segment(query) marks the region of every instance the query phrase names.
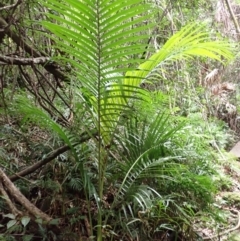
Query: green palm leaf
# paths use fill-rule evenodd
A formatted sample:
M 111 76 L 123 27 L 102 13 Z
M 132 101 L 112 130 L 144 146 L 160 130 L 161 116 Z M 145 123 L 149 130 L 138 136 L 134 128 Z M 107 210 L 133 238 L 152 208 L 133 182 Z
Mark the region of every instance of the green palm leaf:
M 124 83 L 135 86 L 140 84 L 140 80 L 141 81 L 145 80 L 150 73 L 157 67 L 166 63 L 179 60 L 186 60 L 190 59 L 194 57 L 205 57 L 217 60 L 223 63 L 223 59 L 231 60 L 233 57 L 233 45 L 225 41 L 212 41 L 211 38 L 206 30 L 206 25 L 202 24 L 198 25 L 195 23 L 186 26 L 179 31 L 170 38 L 158 52 L 153 55 L 145 62 L 140 65 L 137 70 L 127 72 L 125 77 Z
M 19 114 L 23 115 L 22 124 L 29 122 L 37 123 L 40 127 L 44 129 L 51 130 L 53 133 L 58 135 L 71 149 L 71 151 L 78 166 L 79 173 L 82 181 L 83 186 L 88 194 L 93 192 L 93 185 L 88 174 L 84 165 L 86 161 L 84 157 L 85 153 L 78 147 L 81 141 L 78 135 L 75 135 L 68 130 L 67 128 L 63 127 L 54 120 L 53 120 L 51 116 L 43 110 L 35 106 L 33 102 L 23 95 L 15 96 L 15 102 L 13 106 Z M 89 134 L 89 140 L 92 136 L 90 131 L 86 133 Z
M 121 136 L 118 138 L 118 142 L 120 143 L 126 154 L 126 160 L 122 164 L 120 168 L 124 174 L 121 185 L 119 187 L 113 206 L 118 205 L 119 202 L 130 202 L 131 199 L 135 199 L 143 209 L 148 207 L 149 200 L 147 199 L 147 195 L 142 196 L 144 193 L 141 188 L 138 188 L 139 184 L 145 179 L 155 179 L 176 181 L 176 176 L 186 168 L 183 166 L 173 161 L 181 157 L 173 156 L 167 156 L 164 150 L 164 144 L 171 141 L 171 139 L 174 135 L 183 125 L 182 123 L 175 127 L 170 125 L 168 117 L 164 114 L 159 114 L 154 118 L 152 119 L 150 123 L 141 123 L 136 120 L 130 119 L 125 133 L 125 137 Z M 151 190 L 147 187 L 147 193 L 157 194 L 157 191 Z M 126 140 L 124 142 L 120 140 Z
M 151 26 L 138 24 L 149 17 L 145 13 L 150 10 L 149 5 L 143 4 L 141 0 L 129 1 L 89 1 L 91 0 L 79 1 L 69 0 L 65 2 L 53 1 L 43 3 L 52 10 L 54 10 L 55 14 L 48 14 L 49 19 L 53 19 L 58 23 L 43 22 L 44 26 L 48 28 L 51 32 L 55 34 L 54 40 L 57 44 L 58 48 L 74 57 L 74 59 L 62 58 L 76 67 L 80 81 L 76 85 L 83 87 L 87 89 L 88 98 L 94 108 L 92 115 L 95 120 L 96 127 L 100 122 L 100 127 L 99 132 L 107 144 L 110 140 L 112 134 L 116 127 L 120 113 L 127 108 L 127 104 L 132 97 L 141 98 L 138 93 L 142 93 L 138 87 L 157 66 L 164 63 L 181 59 L 187 59 L 197 56 L 203 56 L 222 61 L 222 58 L 232 59 L 231 46 L 229 43 L 221 41 L 211 41 L 209 35 L 205 30 L 205 25 L 190 24 L 170 38 L 162 48 L 148 60 L 140 65 L 136 70 L 129 70 L 128 66 L 134 62 L 139 62 L 140 60 L 130 58 L 135 54 L 141 54 L 145 47 L 139 42 L 139 39 L 144 39 L 149 36 L 139 34 Z M 132 46 L 128 43 L 137 42 L 139 43 Z M 123 75 L 125 71 L 125 79 Z
M 123 74 L 129 70 L 128 66 L 141 60 L 131 58 L 135 54 L 141 55 L 145 47 L 140 41 L 149 37 L 140 33 L 150 28 L 150 24 L 138 24 L 149 18 L 146 13 L 150 14 L 148 5 L 139 0 L 129 1 L 79 1 L 69 0 L 64 2 L 56 1 L 43 2 L 44 5 L 51 9 L 53 13 L 48 13 L 48 18 L 55 21 L 46 21 L 41 23 L 47 28 L 56 36 L 49 36 L 57 43 L 57 47 L 66 53 L 70 56 L 74 56 L 74 59 L 61 57 L 64 61 L 69 63 L 74 66 L 79 77 L 79 82 L 73 84 L 89 90 L 85 94 L 91 102 L 92 117 L 97 128 L 100 122 L 100 129 L 99 131 L 105 142 L 109 142 L 116 125 L 120 113 L 127 108 L 127 103 L 132 96 L 139 96 L 139 87 L 131 85 L 130 87 L 127 83 L 123 83 Z M 139 42 L 133 46 L 126 43 Z

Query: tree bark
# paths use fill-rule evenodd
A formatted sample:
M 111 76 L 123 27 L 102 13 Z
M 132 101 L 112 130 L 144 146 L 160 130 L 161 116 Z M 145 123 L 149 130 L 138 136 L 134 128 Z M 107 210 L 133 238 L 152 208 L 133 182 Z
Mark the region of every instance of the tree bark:
M 7 204 L 10 209 L 11 213 L 15 215 L 17 218 L 17 216 L 21 216 L 23 215 L 21 211 L 18 210 L 12 202 L 10 198 L 4 188 L 1 182 L 0 183 L 0 192 L 2 195 Z
M 30 214 L 43 220 L 47 225 L 52 219 L 52 218 L 43 212 L 30 202 L 16 187 L 6 175 L 0 167 L 0 180 L 3 184 L 3 187 L 7 189 L 10 195 L 24 207 Z

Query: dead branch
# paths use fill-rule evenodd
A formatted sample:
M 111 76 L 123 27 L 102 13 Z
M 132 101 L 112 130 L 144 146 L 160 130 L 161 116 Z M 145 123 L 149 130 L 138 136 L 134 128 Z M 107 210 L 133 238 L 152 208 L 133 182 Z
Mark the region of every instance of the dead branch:
M 41 218 L 42 220 L 48 224 L 52 219 L 52 218 L 43 212 L 30 202 L 19 190 L 11 181 L 3 171 L 0 167 L 0 181 L 2 181 L 4 188 L 6 188 L 11 196 L 17 201 L 33 216 Z
M 22 66 L 19 66 L 19 69 L 22 75 L 22 79 L 28 83 L 29 85 L 25 85 L 28 90 L 35 96 L 40 106 L 52 116 L 50 117 L 54 117 L 54 115 L 49 107 L 50 106 L 58 113 L 59 117 L 59 122 L 61 121 L 64 125 L 68 125 L 69 124 L 67 118 L 65 118 L 63 114 L 53 105 L 52 101 L 47 98 L 48 96 L 47 94 L 43 94 L 39 91 L 37 89 L 34 83 L 33 83 L 29 74 L 23 71 Z M 48 106 L 44 104 L 45 101 L 48 105 Z M 29 86 L 31 86 L 33 87 L 31 88 L 29 88 Z M 33 68 L 34 70 L 34 65 Z
M 229 1 L 230 0 L 225 0 L 225 2 L 227 6 L 229 12 L 233 22 L 236 29 L 236 31 L 239 35 L 240 33 L 240 28 L 237 20 L 232 9 L 232 7 Z
M 7 193 L 4 189 L 2 184 L 0 181 L 0 192 L 2 195 L 8 206 L 11 211 L 11 213 L 15 215 L 16 217 L 18 216 L 22 216 L 22 212 L 18 210 L 12 202 Z
M 54 92 L 63 102 L 70 110 L 71 108 L 70 106 L 66 101 L 58 91 L 48 78 L 46 78 L 46 76 L 42 74 L 43 73 L 36 68 L 35 69 L 33 65 L 33 67 L 36 73 L 38 73 L 45 81 L 52 89 Z M 53 101 L 54 97 L 53 99 L 50 101 Z
M 11 28 L 7 28 L 8 26 L 7 22 L 1 17 L 0 18 L 0 29 L 5 29 L 5 32 L 1 33 L 0 31 L 0 34 L 6 34 L 19 46 L 24 50 L 31 56 L 34 58 L 47 57 L 44 53 L 40 53 L 36 50 L 30 46 L 25 42 L 23 40 L 21 37 L 22 36 L 17 35 L 16 32 L 11 30 Z M 49 63 L 47 64 L 42 64 L 43 67 L 49 72 L 55 76 L 63 81 L 67 82 L 71 82 L 70 81 L 69 77 L 59 70 L 57 65 L 53 63 Z M 1 44 L 1 40 L 0 42 Z
M 18 0 L 16 3 L 6 6 L 0 8 L 0 11 L 10 9 L 18 6 L 18 5 L 22 3 L 22 0 Z
M 48 57 L 43 57 L 31 58 L 27 58 L 15 57 L 11 57 L 0 55 L 0 61 L 1 61 L 8 64 L 15 65 L 29 65 L 36 64 L 47 65 L 50 60 L 50 58 Z
M 61 154 L 68 150 L 70 150 L 70 147 L 66 145 L 63 146 L 52 152 L 45 158 L 42 160 L 37 162 L 23 170 L 11 176 L 10 177 L 9 179 L 14 182 L 15 181 L 22 177 L 32 173 L 36 171 L 38 169 L 51 161 Z
M 65 145 L 50 153 L 47 157 L 42 160 L 37 162 L 23 170 L 15 174 L 10 177 L 10 180 L 14 182 L 15 181 L 22 177 L 32 173 L 41 167 L 48 163 L 54 159 L 58 156 L 66 151 L 71 149 L 72 148 L 67 145 Z M 91 134 L 85 133 L 82 135 L 79 141 L 76 145 L 84 142 L 88 140 L 92 137 L 97 135 L 97 132 L 95 131 L 94 130 Z

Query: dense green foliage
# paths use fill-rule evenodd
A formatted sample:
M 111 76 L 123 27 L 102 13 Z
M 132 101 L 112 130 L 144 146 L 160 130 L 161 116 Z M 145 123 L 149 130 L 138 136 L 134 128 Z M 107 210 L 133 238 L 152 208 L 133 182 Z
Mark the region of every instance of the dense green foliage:
M 193 225 L 195 219 L 200 215 L 204 217 L 219 218 L 214 212 L 214 196 L 219 188 L 218 175 L 214 166 L 218 157 L 212 144 L 218 142 L 219 148 L 224 148 L 228 140 L 222 136 L 227 126 L 218 120 L 211 121 L 203 111 L 208 108 L 207 103 L 198 104 L 203 90 L 201 85 L 195 96 L 191 92 L 197 81 L 194 66 L 199 62 L 210 61 L 224 65 L 234 58 L 234 44 L 211 33 L 207 23 L 184 24 L 192 20 L 191 5 L 178 1 L 172 5 L 189 14 L 189 19 L 174 22 L 169 14 L 165 16 L 164 3 L 138 0 L 131 1 L 69 0 L 64 1 L 52 0 L 28 4 L 31 9 L 40 9 L 40 13 L 35 13 L 41 21 L 31 17 L 22 20 L 29 31 L 34 23 L 33 36 L 41 42 L 37 53 L 47 60 L 37 68 L 33 63 L 24 70 L 22 66 L 13 67 L 20 73 L 17 88 L 9 82 L 2 90 L 3 103 L 0 108 L 2 128 L 0 132 L 4 148 L 0 148 L 0 161 L 10 179 L 14 181 L 15 177 L 11 175 L 43 161 L 43 164 L 15 182 L 20 191 L 42 211 L 53 218 L 48 225 L 42 217 L 25 212 L 17 202 L 16 206 L 23 213 L 16 215 L 12 213 L 11 205 L 6 208 L 4 188 L 0 187 L 2 197 L 0 207 L 6 221 L 2 223 L 2 239 L 23 240 L 109 240 L 193 240 L 201 240 Z M 171 25 L 179 29 L 170 35 L 159 35 L 152 41 L 152 32 L 167 29 Z M 10 155 L 13 144 L 27 151 L 17 150 L 19 160 L 13 163 Z M 199 6 L 199 13 L 206 1 L 191 1 L 192 5 Z M 162 14 L 161 26 L 154 20 Z M 13 126 L 7 120 L 15 121 Z M 193 80 L 187 78 L 191 73 Z M 5 38 L 6 45 L 11 43 Z M 25 57 L 32 57 L 28 52 Z M 4 143 L 5 138 L 10 144 Z

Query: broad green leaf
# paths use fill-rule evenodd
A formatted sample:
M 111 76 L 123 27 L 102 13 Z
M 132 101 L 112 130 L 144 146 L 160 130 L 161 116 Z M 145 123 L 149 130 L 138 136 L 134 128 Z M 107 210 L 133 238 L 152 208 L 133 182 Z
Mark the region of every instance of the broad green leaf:
M 8 229 L 14 226 L 17 222 L 17 220 L 10 220 L 7 224 L 7 229 Z
M 30 217 L 26 216 L 25 216 L 21 218 L 21 222 L 24 227 L 26 227 L 30 221 Z
M 37 218 L 35 221 L 37 222 L 35 223 L 42 224 L 43 224 L 43 220 L 41 218 Z
M 7 217 L 11 219 L 15 219 L 16 218 L 14 214 L 8 213 L 10 214 L 4 214 L 3 217 Z

